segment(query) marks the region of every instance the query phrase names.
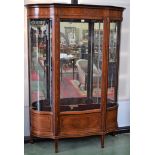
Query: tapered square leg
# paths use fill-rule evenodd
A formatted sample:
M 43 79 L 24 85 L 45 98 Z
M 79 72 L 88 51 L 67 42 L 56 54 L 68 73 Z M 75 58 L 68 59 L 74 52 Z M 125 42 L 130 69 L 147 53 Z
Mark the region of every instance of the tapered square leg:
M 104 148 L 104 137 L 106 136 L 102 135 L 101 136 L 101 148 Z
M 114 132 L 112 132 L 112 136 L 116 136 L 116 133 Z
M 58 139 L 55 139 L 54 141 L 55 149 L 55 153 L 58 153 Z
M 116 136 L 116 132 L 112 132 L 112 136 Z

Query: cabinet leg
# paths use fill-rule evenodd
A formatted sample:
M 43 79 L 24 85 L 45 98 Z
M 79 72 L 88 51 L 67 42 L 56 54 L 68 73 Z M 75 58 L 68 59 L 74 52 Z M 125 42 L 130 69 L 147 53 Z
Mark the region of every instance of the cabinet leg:
M 55 139 L 54 141 L 55 149 L 55 153 L 58 153 L 58 139 Z
M 104 137 L 106 136 L 102 135 L 101 136 L 101 148 L 104 148 Z
M 116 132 L 112 132 L 112 136 L 116 136 Z

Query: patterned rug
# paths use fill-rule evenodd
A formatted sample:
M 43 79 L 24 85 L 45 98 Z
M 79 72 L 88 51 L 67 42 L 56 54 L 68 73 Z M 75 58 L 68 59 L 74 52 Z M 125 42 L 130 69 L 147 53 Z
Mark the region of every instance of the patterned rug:
M 80 84 L 78 80 L 70 80 L 73 86 L 81 95 L 81 96 L 85 97 L 87 94 L 87 92 L 84 88 L 84 86 L 80 86 L 79 88 L 79 84 Z M 108 93 L 107 91 L 108 99 L 114 100 L 112 99 L 114 99 L 114 87 L 110 87 L 112 88 L 108 88 Z M 101 97 L 101 88 L 93 88 L 93 97 Z
M 87 90 L 85 90 L 83 85 L 82 84 L 79 88 L 79 84 L 80 84 L 78 80 L 71 80 L 71 82 L 73 86 L 81 95 L 81 96 L 86 97 L 87 95 Z M 99 88 L 93 88 L 93 96 L 96 97 L 100 97 L 101 95 L 101 89 Z
M 36 71 L 31 71 L 31 79 L 32 81 L 39 80 L 39 76 Z
M 79 88 L 79 84 L 80 84 L 78 80 L 73 80 L 72 77 L 63 77 L 63 79 L 64 80 L 60 81 L 60 98 L 75 98 L 86 97 L 87 95 L 87 91 L 85 90 L 83 85 L 82 84 Z M 46 88 L 43 81 L 41 79 L 39 75 L 34 71 L 30 74 L 32 75 L 31 77 L 32 83 L 31 81 L 32 88 L 31 86 L 32 92 L 32 97 L 31 95 L 32 102 L 38 100 L 38 98 L 41 99 L 45 99 L 46 93 Z M 93 88 L 93 97 L 101 97 L 101 89 L 99 88 Z M 108 88 L 108 99 L 114 99 L 114 88 L 112 87 L 113 88 Z M 39 89 L 40 91 L 38 93 L 38 79 L 39 81 Z
M 83 97 L 80 91 L 74 87 L 75 86 L 71 83 L 71 79 L 73 78 L 69 77 L 63 77 L 62 81 L 60 81 L 60 98 L 70 98 L 77 97 L 75 98 L 79 97 Z

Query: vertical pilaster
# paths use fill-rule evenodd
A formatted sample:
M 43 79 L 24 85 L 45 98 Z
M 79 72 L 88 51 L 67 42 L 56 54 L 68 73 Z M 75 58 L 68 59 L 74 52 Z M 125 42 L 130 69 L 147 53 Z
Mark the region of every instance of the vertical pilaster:
M 103 42 L 102 59 L 102 83 L 101 90 L 102 88 L 101 101 L 101 129 L 103 133 L 103 135 L 101 137 L 101 146 L 104 147 L 103 144 L 104 146 L 104 136 L 106 133 L 106 120 L 107 98 L 108 81 L 108 61 L 109 45 L 109 41 L 110 27 L 110 23 L 109 18 L 104 18 L 103 25 L 104 26 L 103 29 L 104 30 L 103 33 Z
M 53 131 L 55 142 L 55 152 L 58 152 L 58 144 L 59 126 L 59 115 L 60 107 L 59 109 L 60 97 L 60 68 L 59 70 L 60 66 L 60 20 L 58 16 L 56 14 L 57 8 L 54 8 L 55 15 L 54 16 L 52 24 L 52 30 L 53 28 L 52 35 L 52 67 L 53 75 L 52 79 L 53 83 L 53 101 Z

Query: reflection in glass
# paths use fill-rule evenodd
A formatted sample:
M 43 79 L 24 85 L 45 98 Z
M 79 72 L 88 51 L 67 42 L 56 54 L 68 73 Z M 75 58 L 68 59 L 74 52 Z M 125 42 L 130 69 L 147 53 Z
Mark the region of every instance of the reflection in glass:
M 110 25 L 110 32 L 109 49 L 109 56 L 108 73 L 108 100 L 111 102 L 116 102 L 116 96 L 117 94 L 116 95 L 117 85 L 117 60 L 118 62 L 117 53 L 117 44 L 118 38 L 117 40 L 118 36 L 118 23 L 114 22 L 111 22 Z
M 101 78 L 102 72 L 101 74 L 102 58 L 102 46 L 103 24 L 98 21 L 84 20 L 80 20 L 72 21 L 66 20 L 68 21 L 61 21 L 60 24 L 60 111 L 71 111 L 69 110 L 77 111 L 82 110 L 95 109 L 100 108 L 101 88 Z
M 101 93 L 101 89 L 102 73 L 102 50 L 103 34 L 103 23 L 97 22 L 95 23 L 94 24 L 94 47 L 93 64 L 93 96 L 96 97 L 97 101 L 95 102 L 100 103 Z
M 29 28 L 30 40 L 29 45 L 30 49 L 30 77 L 31 79 L 30 84 L 31 100 L 31 104 L 35 104 L 33 106 L 39 110 L 41 110 L 41 107 L 47 105 L 45 104 L 49 105 L 51 96 L 50 93 L 50 69 L 51 69 L 50 65 L 49 65 L 51 61 L 50 58 L 50 40 L 49 36 L 50 28 L 49 26 L 50 24 L 49 20 L 39 20 L 35 19 L 37 20 L 30 20 L 29 24 L 30 24 Z

